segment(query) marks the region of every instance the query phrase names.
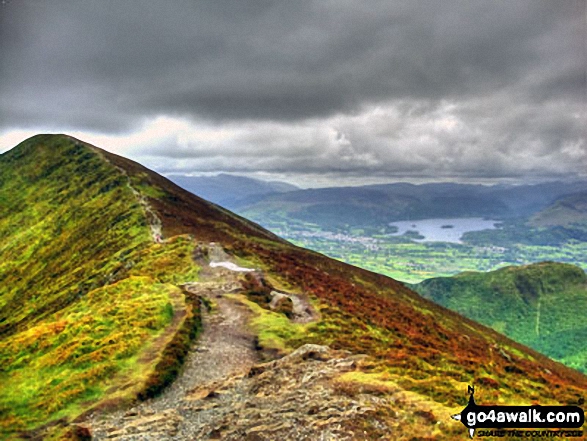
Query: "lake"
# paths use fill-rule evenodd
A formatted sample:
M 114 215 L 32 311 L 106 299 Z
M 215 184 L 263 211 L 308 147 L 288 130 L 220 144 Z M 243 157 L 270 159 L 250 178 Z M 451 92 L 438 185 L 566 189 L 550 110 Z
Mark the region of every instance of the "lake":
M 403 221 L 393 222 L 388 225 L 398 227 L 398 232 L 392 235 L 402 235 L 408 231 L 417 231 L 424 239 L 412 239 L 417 242 L 446 242 L 461 243 L 461 238 L 464 233 L 472 231 L 478 231 L 497 228 L 496 224 L 502 222 L 495 220 L 489 220 L 481 218 L 453 218 L 451 219 L 429 219 L 413 221 Z

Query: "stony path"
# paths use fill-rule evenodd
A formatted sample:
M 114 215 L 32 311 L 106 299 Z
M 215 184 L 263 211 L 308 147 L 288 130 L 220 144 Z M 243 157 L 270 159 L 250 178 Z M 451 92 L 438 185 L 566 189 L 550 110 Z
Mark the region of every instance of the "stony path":
M 353 358 L 321 346 L 307 345 L 279 360 L 259 364 L 254 335 L 246 327 L 251 313 L 246 306 L 225 295 L 243 290 L 240 281 L 244 269 L 235 264 L 233 272 L 230 265 L 212 265 L 232 261 L 219 245 L 210 244 L 208 252 L 209 265 L 202 265 L 199 282 L 184 284 L 184 288 L 213 305 L 212 310 L 202 307 L 203 330 L 188 355 L 181 372 L 175 382 L 159 396 L 139 404 L 129 410 L 89 417 L 85 424 L 90 429 L 94 440 L 147 441 L 184 441 L 216 439 L 258 441 L 281 440 L 347 440 L 356 439 L 353 434 L 343 427 L 346 421 L 362 426 L 373 411 L 373 405 L 378 398 L 353 399 L 338 391 L 334 379 L 341 374 L 355 368 L 361 357 Z M 318 318 L 305 296 L 272 292 L 274 302 L 290 298 L 294 314 L 291 320 L 306 323 Z
M 203 313 L 203 332 L 198 340 L 197 345 L 190 353 L 180 377 L 154 403 L 154 407 L 159 408 L 177 403 L 187 392 L 196 386 L 220 380 L 229 376 L 248 372 L 250 368 L 257 360 L 254 348 L 254 336 L 246 331 L 246 322 L 250 313 L 245 306 L 233 300 L 225 298 L 221 290 L 207 291 L 206 296 L 216 303 L 216 310 L 211 313 Z M 197 284 L 187 288 L 201 295 L 202 291 L 197 289 Z
M 390 434 L 392 430 L 387 421 L 395 419 L 394 398 L 384 397 L 377 391 L 348 392 L 338 380 L 342 374 L 354 370 L 367 359 L 365 355 L 353 355 L 344 351 L 335 351 L 325 346 L 306 344 L 283 358 L 253 366 L 246 375 L 233 376 L 198 387 L 178 402 L 177 406 L 158 411 L 150 407 L 143 409 L 133 409 L 119 416 L 117 420 L 110 419 L 111 429 L 105 426 L 94 425 L 92 429 L 96 439 L 167 441 L 208 440 L 243 441 L 307 441 L 322 440 L 326 441 L 381 440 L 394 439 Z M 366 439 L 362 428 L 370 426 L 371 435 Z
M 250 313 L 246 307 L 234 300 L 224 297 L 224 294 L 236 291 L 240 288 L 237 274 L 222 268 L 207 268 L 203 273 L 204 281 L 186 284 L 185 288 L 201 297 L 209 300 L 215 307 L 209 312 L 202 306 L 203 331 L 189 353 L 181 373 L 171 386 L 158 397 L 141 403 L 129 410 L 117 412 L 107 415 L 91 416 L 88 422 L 95 440 L 113 439 L 124 440 L 153 440 L 190 439 L 190 433 L 194 433 L 196 425 L 201 425 L 202 416 L 195 420 L 185 401 L 185 397 L 191 391 L 230 377 L 245 375 L 257 361 L 253 335 L 246 328 L 246 323 Z

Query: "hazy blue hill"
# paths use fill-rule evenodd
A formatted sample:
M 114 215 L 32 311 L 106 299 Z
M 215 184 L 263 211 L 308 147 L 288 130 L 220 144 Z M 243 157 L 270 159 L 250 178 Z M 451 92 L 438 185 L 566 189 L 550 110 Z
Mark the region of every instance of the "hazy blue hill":
M 416 291 L 437 303 L 493 328 L 500 332 L 570 366 L 585 372 L 587 371 L 587 324 L 586 320 L 587 302 L 587 276 L 583 270 L 573 265 L 558 263 L 546 262 L 519 267 L 509 267 L 487 273 L 467 272 L 453 277 L 429 279 L 413 286 Z
M 569 194 L 585 191 L 587 191 L 587 182 L 583 181 L 577 181 L 575 182 L 554 182 L 531 185 L 512 186 L 503 188 L 497 187 L 492 190 L 493 194 L 498 197 L 508 206 L 508 210 L 514 215 L 520 217 L 526 217 L 546 208 L 560 198 Z
M 564 196 L 556 200 L 552 205 L 537 213 L 531 219 L 531 224 L 538 226 L 566 226 L 575 223 L 583 223 L 587 222 L 587 191 Z
M 251 198 L 244 198 L 233 205 L 243 215 L 261 222 L 267 218 L 278 214 L 285 219 L 300 220 L 317 224 L 324 228 L 334 228 L 346 225 L 355 227 L 382 225 L 392 221 L 458 217 L 490 217 L 499 219 L 518 218 L 525 218 L 547 207 L 560 197 L 579 190 L 587 190 L 587 182 L 578 182 L 572 183 L 555 182 L 536 185 L 507 186 L 501 185 L 492 186 L 446 183 L 434 183 L 418 185 L 402 183 L 372 185 L 359 187 L 338 187 L 302 190 L 279 194 L 257 195 Z
M 335 187 L 303 190 L 282 182 L 269 182 L 233 175 L 221 174 L 210 177 L 170 176 L 172 181 L 189 191 L 260 222 L 277 214 L 283 218 L 314 223 L 326 228 L 336 228 L 342 226 L 372 226 L 400 220 L 455 217 L 490 217 L 502 219 L 526 217 L 545 209 L 559 198 L 574 192 L 587 190 L 587 182 L 555 182 L 532 185 L 497 185 L 493 186 L 449 183 L 432 183 L 416 185 L 407 183 L 380 184 L 357 187 Z
M 277 214 L 289 218 L 317 224 L 328 227 L 338 227 L 348 225 L 358 226 L 386 224 L 392 219 L 400 217 L 412 207 L 421 205 L 421 201 L 414 197 L 399 194 L 390 194 L 365 187 L 334 187 L 329 188 L 301 190 L 282 194 L 275 194 L 259 198 L 248 205 L 239 206 L 238 211 L 245 216 L 260 222 Z
M 298 187 L 287 183 L 276 181 L 264 181 L 247 177 L 224 174 L 220 174 L 216 176 L 196 176 L 174 175 L 169 176 L 170 180 L 190 192 L 199 195 L 205 199 L 228 208 L 233 208 L 240 200 L 254 196 L 258 196 L 276 193 L 283 193 L 298 190 Z

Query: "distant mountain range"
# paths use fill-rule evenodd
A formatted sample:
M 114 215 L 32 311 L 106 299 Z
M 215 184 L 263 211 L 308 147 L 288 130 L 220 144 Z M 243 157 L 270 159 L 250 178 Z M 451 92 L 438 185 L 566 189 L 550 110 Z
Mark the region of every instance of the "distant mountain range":
M 288 218 L 297 219 L 327 227 L 384 225 L 392 221 L 434 218 L 487 217 L 498 219 L 525 218 L 546 208 L 555 202 L 558 197 L 581 190 L 587 189 L 587 182 L 564 183 L 556 182 L 534 185 L 508 186 L 488 186 L 443 183 L 419 185 L 403 184 L 394 184 L 359 187 L 331 188 L 297 191 L 284 194 L 275 194 L 263 196 L 254 201 L 245 201 L 235 207 L 240 214 L 258 221 L 266 217 L 279 213 Z
M 539 226 L 566 226 L 574 223 L 583 222 L 587 222 L 587 191 L 567 195 L 563 195 L 546 208 L 534 214 L 530 221 L 532 225 Z
M 416 185 L 404 183 L 386 184 L 352 187 L 334 187 L 303 190 L 282 182 L 265 182 L 244 177 L 223 174 L 213 177 L 170 176 L 171 180 L 186 189 L 258 222 L 264 223 L 268 218 L 279 217 L 318 224 L 324 228 L 375 226 L 384 225 L 392 221 L 434 218 L 489 217 L 496 219 L 528 218 L 536 214 L 535 224 L 550 225 L 560 223 L 563 208 L 548 208 L 560 198 L 575 194 L 575 202 L 586 199 L 587 181 L 568 182 L 552 182 L 533 185 L 497 185 L 491 186 L 449 183 L 435 183 Z M 564 220 L 568 221 L 585 219 L 584 208 L 569 208 L 570 199 L 560 205 L 565 209 Z M 541 210 L 550 210 L 539 216 Z
M 299 190 L 296 186 L 287 183 L 276 181 L 265 181 L 241 176 L 226 174 L 219 174 L 215 176 L 203 176 L 169 175 L 168 178 L 174 183 L 196 195 L 227 208 L 232 208 L 248 198 L 253 196 L 257 197 L 261 197 L 269 194 L 282 193 Z

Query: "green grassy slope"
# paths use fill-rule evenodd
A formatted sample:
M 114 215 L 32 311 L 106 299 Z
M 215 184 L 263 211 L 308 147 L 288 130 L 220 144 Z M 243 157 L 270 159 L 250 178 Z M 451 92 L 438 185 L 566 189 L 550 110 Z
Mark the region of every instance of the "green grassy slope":
M 0 281 L 4 287 L 0 299 L 0 319 L 3 332 L 17 328 L 19 323 L 35 320 L 116 277 L 124 267 L 126 256 L 150 243 L 149 230 L 138 202 L 126 184 L 125 177 L 91 150 L 56 138 L 34 138 L 3 155 L 0 164 L 2 204 L 0 208 L 0 252 L 3 258 L 0 262 Z
M 478 385 L 478 400 L 487 403 L 576 403 L 587 388 L 587 377 L 478 324 L 425 299 L 394 280 L 331 259 L 287 243 L 257 225 L 186 192 L 164 178 L 131 161 L 64 136 L 36 136 L 0 157 L 0 199 L 2 206 L 0 297 L 3 303 L 0 342 L 0 384 L 10 386 L 0 389 L 0 430 L 31 428 L 60 417 L 72 417 L 103 400 L 124 400 L 111 391 L 121 389 L 135 395 L 152 377 L 155 365 L 140 365 L 141 356 L 152 347 L 152 342 L 169 330 L 171 311 L 189 321 L 192 306 L 176 284 L 197 278 L 198 269 L 190 259 L 196 246 L 214 241 L 246 265 L 262 269 L 273 286 L 307 295 L 321 315 L 317 322 L 289 330 L 290 323 L 269 313 L 260 312 L 253 325 L 266 342 L 278 335 L 280 348 L 291 349 L 303 343 L 318 343 L 369 355 L 372 362 L 360 373 L 345 379 L 344 393 L 359 393 L 364 388 L 376 388 L 383 397 L 377 411 L 396 428 L 393 437 L 398 441 L 412 439 L 447 440 L 464 435 L 461 424 L 451 422 L 449 415 L 466 405 L 466 384 Z M 153 244 L 149 225 L 156 216 L 161 222 L 166 244 Z M 152 206 L 150 213 L 145 212 L 129 184 Z M 18 390 L 28 391 L 21 401 L 17 396 Z M 145 302 L 149 308 L 136 308 L 135 304 Z M 58 404 L 46 410 L 48 399 Z M 365 437 L 369 438 L 372 428 L 365 427 Z M 68 383 L 68 375 L 77 379 Z
M 106 392 L 118 379 L 130 375 L 127 392 L 117 399 L 131 399 L 154 369 L 155 363 L 140 365 L 138 359 L 169 326 L 176 315 L 186 325 L 192 322 L 192 305 L 187 305 L 183 293 L 173 284 L 178 277 L 188 280 L 197 279 L 198 268 L 191 262 L 192 242 L 181 236 L 165 247 L 153 243 L 146 215 L 125 174 L 104 159 L 100 152 L 71 138 L 47 135 L 31 138 L 0 157 L 0 385 L 0 432 L 29 429 L 64 416 L 73 416 L 114 394 Z M 149 187 L 137 185 L 135 189 L 149 192 Z
M 418 292 L 438 303 L 493 328 L 502 333 L 574 368 L 587 372 L 587 323 L 584 318 L 587 307 L 587 276 L 583 270 L 573 265 L 548 262 L 519 267 L 509 267 L 486 273 L 463 273 L 453 277 L 429 279 L 413 286 Z

